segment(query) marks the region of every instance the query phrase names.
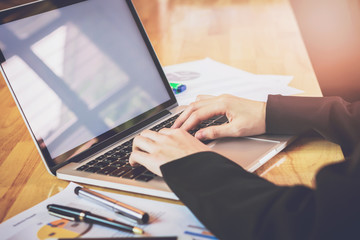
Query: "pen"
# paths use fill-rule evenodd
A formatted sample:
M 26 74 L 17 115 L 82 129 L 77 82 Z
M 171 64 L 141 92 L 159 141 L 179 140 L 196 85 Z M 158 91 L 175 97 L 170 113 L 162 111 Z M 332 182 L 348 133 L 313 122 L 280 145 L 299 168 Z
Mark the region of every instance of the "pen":
M 137 222 L 141 224 L 146 223 L 149 221 L 149 214 L 133 207 L 108 197 L 84 187 L 75 187 L 74 192 L 79 196 L 92 200 L 109 208 L 116 213 L 120 214 L 127 217 L 137 221 Z
M 143 230 L 137 227 L 122 223 L 112 219 L 103 217 L 84 210 L 74 208 L 55 204 L 50 204 L 47 206 L 49 214 L 58 217 L 66 219 L 73 221 L 80 221 L 84 222 L 97 224 L 113 228 L 124 231 L 131 232 L 137 234 L 143 234 L 144 232 Z

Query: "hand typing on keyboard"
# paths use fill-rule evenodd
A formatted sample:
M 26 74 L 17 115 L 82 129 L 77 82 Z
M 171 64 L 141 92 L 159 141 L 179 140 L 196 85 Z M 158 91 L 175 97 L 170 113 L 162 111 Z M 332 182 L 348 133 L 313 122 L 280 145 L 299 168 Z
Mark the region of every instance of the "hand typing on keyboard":
M 141 134 L 134 138 L 132 155 L 131 153 L 129 160 L 131 165 L 141 164 L 154 173 L 162 177 L 160 166 L 170 161 L 198 152 L 207 151 L 212 151 L 209 147 L 201 142 L 186 131 L 182 129 L 177 129 L 163 128 L 158 132 L 147 130 L 143 131 Z
M 120 178 L 131 179 L 137 181 L 141 181 L 146 182 L 150 181 L 154 179 L 155 175 L 144 167 L 140 165 L 135 164 L 134 163 L 132 167 L 129 162 L 130 153 L 132 152 L 132 148 L 133 138 L 123 143 L 114 147 L 103 154 L 95 157 L 84 163 L 84 164 L 77 168 L 78 171 L 82 171 L 92 173 L 111 176 L 111 177 Z M 189 133 L 194 136 L 198 129 L 203 127 L 207 127 L 211 125 L 218 125 L 224 123 L 227 119 L 219 116 L 215 116 L 209 119 L 202 122 L 195 128 L 190 130 Z M 169 129 L 173 124 L 180 114 L 178 113 L 152 127 L 151 130 L 155 132 L 161 131 L 165 128 Z
M 202 140 L 209 139 L 213 139 L 225 137 L 236 137 L 256 135 L 265 133 L 265 119 L 266 103 L 249 100 L 230 95 L 212 96 L 198 96 L 197 101 L 190 104 L 178 118 L 173 125 L 172 128 L 181 128 L 188 131 L 195 127 L 204 120 L 205 120 L 217 115 L 225 115 L 230 123 L 226 124 L 206 127 L 196 132 L 195 137 Z
M 198 140 L 213 139 L 223 137 L 233 137 L 255 135 L 265 133 L 265 129 L 266 103 L 262 102 L 253 101 L 229 95 L 222 95 L 217 97 L 209 96 L 202 96 L 198 97 L 197 101 L 188 106 L 170 128 L 163 128 L 158 132 L 146 130 L 134 139 L 133 150 L 129 160 L 130 164 L 134 166 L 138 163 L 144 166 L 151 171 L 161 176 L 160 166 L 166 163 L 198 152 L 207 151 L 211 151 L 211 149 Z M 213 119 L 215 116 L 225 116 L 223 117 Z M 210 126 L 208 121 L 210 118 Z

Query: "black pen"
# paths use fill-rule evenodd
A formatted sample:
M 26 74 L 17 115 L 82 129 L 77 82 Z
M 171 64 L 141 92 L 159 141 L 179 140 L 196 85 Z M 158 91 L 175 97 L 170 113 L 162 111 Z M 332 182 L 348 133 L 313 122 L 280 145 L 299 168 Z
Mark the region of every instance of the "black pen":
M 50 204 L 47 206 L 49 213 L 51 215 L 67 219 L 73 221 L 80 221 L 90 223 L 98 224 L 109 227 L 124 231 L 131 232 L 137 234 L 143 234 L 144 232 L 143 230 L 137 227 L 133 226 L 108 218 L 93 214 L 88 211 L 55 204 Z
M 149 214 L 133 207 L 108 197 L 84 187 L 79 187 L 79 186 L 74 189 L 75 193 L 81 197 L 83 197 L 89 199 L 105 206 L 109 208 L 115 212 L 116 213 L 120 214 L 138 222 L 139 224 L 143 224 L 148 222 L 149 220 Z

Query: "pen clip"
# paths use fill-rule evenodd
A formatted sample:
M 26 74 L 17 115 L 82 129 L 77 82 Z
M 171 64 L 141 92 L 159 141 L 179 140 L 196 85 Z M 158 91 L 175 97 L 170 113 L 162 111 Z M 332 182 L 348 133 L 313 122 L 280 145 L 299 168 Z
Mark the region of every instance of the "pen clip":
M 76 219 L 72 217 L 67 216 L 59 214 L 60 213 L 56 213 L 49 211 L 49 214 L 53 216 L 66 219 L 72 221 L 76 221 Z
M 140 224 L 146 223 L 149 221 L 149 217 L 148 213 L 142 211 L 134 207 L 130 206 L 126 204 L 99 193 L 84 187 L 79 186 L 74 189 L 75 194 L 79 195 L 77 196 L 88 198 L 88 199 L 112 209 L 112 211 L 123 216 L 129 218 L 126 220 L 131 220 L 135 221 Z

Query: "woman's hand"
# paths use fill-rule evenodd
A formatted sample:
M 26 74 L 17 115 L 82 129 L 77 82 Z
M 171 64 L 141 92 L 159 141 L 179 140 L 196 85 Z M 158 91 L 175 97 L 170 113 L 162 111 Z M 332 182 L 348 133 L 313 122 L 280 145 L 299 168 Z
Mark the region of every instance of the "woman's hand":
M 163 129 L 158 132 L 147 130 L 144 131 L 134 139 L 133 146 L 133 151 L 129 160 L 131 165 L 141 164 L 154 173 L 162 177 L 160 166 L 168 162 L 202 151 L 212 151 L 209 147 L 200 142 L 198 139 L 213 139 L 223 137 L 234 137 L 256 135 L 265 133 L 265 119 L 266 103 L 262 102 L 253 101 L 229 95 L 222 95 L 217 97 L 209 96 L 198 96 L 197 101 L 189 105 L 175 122 L 171 129 L 167 128 Z M 202 121 L 217 115 L 224 115 L 228 118 L 229 122 L 219 126 L 212 126 L 199 130 L 196 134 L 194 139 L 188 132 Z
M 235 137 L 257 135 L 265 133 L 266 103 L 244 99 L 230 95 L 223 95 L 215 97 L 202 95 L 198 97 L 196 101 L 190 104 L 178 118 L 173 125 L 172 128 L 180 128 L 188 131 L 197 126 L 200 122 L 217 115 L 225 115 L 228 119 L 229 123 L 217 126 L 211 126 L 200 130 L 196 133 L 195 137 L 202 140 L 219 138 L 224 137 Z
M 162 177 L 160 166 L 166 163 L 186 156 L 195 153 L 203 151 L 211 151 L 210 148 L 191 135 L 186 131 L 182 129 L 175 129 L 165 128 L 157 132 L 146 130 L 144 131 L 134 139 L 133 146 L 133 150 L 129 160 L 131 165 L 141 164 L 154 173 Z

